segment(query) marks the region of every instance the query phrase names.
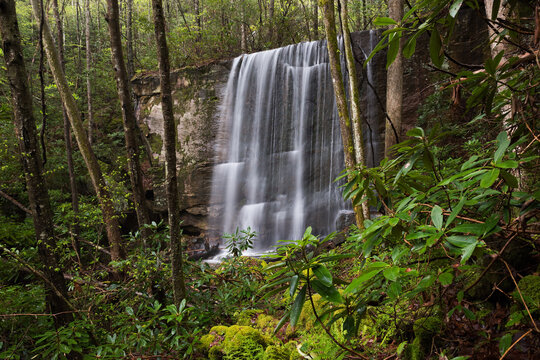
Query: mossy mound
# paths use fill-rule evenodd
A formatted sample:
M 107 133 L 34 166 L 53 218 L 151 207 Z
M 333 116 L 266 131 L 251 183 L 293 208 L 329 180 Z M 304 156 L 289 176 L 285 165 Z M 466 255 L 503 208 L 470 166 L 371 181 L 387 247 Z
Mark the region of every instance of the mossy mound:
M 433 316 L 421 318 L 415 321 L 413 327 L 415 338 L 412 344 L 408 345 L 405 354 L 405 359 L 414 360 L 421 360 L 425 359 L 426 355 L 430 348 L 433 340 L 433 337 L 441 331 L 443 323 L 439 317 Z
M 262 359 L 268 343 L 260 331 L 252 327 L 248 326 L 234 325 L 230 327 L 222 326 L 216 326 L 212 328 L 209 334 L 202 336 L 199 342 L 199 347 L 203 352 L 207 353 L 210 360 L 234 360 L 251 360 Z
M 262 358 L 264 360 L 290 360 L 291 356 L 291 352 L 288 348 L 280 346 L 279 346 L 272 345 L 267 347 Z
M 518 286 L 524 299 L 531 311 L 535 311 L 539 310 L 540 306 L 540 276 L 529 275 L 524 277 L 518 282 Z M 522 302 L 521 298 L 517 289 L 513 294 L 514 298 L 520 303 Z

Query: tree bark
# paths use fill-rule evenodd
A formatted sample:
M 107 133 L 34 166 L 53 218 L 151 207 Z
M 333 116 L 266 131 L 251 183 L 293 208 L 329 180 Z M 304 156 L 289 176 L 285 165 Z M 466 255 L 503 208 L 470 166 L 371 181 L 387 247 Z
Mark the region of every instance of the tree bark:
M 57 325 L 65 325 L 74 319 L 67 298 L 67 289 L 62 272 L 57 270 L 59 266 L 57 257 L 54 251 L 56 244 L 52 218 L 53 214 L 50 204 L 49 197 L 45 184 L 36 128 L 31 95 L 27 80 L 27 74 L 22 52 L 21 39 L 16 16 L 15 4 L 13 0 L 0 0 L 0 31 L 2 38 L 2 47 L 6 64 L 6 69 L 12 96 L 12 104 L 14 113 L 16 137 L 19 141 L 19 148 L 26 181 L 27 190 L 36 236 L 39 256 L 43 266 L 43 272 L 47 280 L 45 286 L 47 293 L 47 302 L 52 314 L 57 314 L 54 318 Z
M 360 102 L 359 86 L 350 33 L 349 28 L 348 19 L 347 0 L 339 0 L 341 4 L 341 11 L 342 31 L 344 46 L 346 63 L 348 72 L 348 77 L 350 100 L 350 113 L 352 125 L 354 146 L 354 151 L 356 163 L 364 167 L 366 166 L 365 148 L 364 143 L 362 127 L 362 120 Z M 369 218 L 369 208 L 365 201 L 362 205 L 362 211 L 364 220 Z
M 93 129 L 94 125 L 92 105 L 92 98 L 91 75 L 92 71 L 91 60 L 91 46 L 90 42 L 91 36 L 90 22 L 91 18 L 90 7 L 90 0 L 85 0 L 85 40 L 86 72 L 86 77 L 87 99 L 87 114 L 88 136 L 90 144 L 92 144 L 94 139 Z
M 149 212 L 145 201 L 145 194 L 143 186 L 143 173 L 140 164 L 140 148 L 137 140 L 138 130 L 133 101 L 133 96 L 129 81 L 123 54 L 119 21 L 119 13 L 118 0 L 107 0 L 108 11 L 106 20 L 108 24 L 111 45 L 112 61 L 115 73 L 118 95 L 121 103 L 129 173 L 136 213 L 144 245 L 148 237 L 148 230 L 143 226 L 150 222 Z
M 166 181 L 166 189 L 168 204 L 168 216 L 170 231 L 172 266 L 173 291 L 175 304 L 179 305 L 181 301 L 186 296 L 186 292 L 183 271 L 183 260 L 179 211 L 179 203 L 177 177 L 176 163 L 176 127 L 174 119 L 173 104 L 171 90 L 169 57 L 166 36 L 162 4 L 162 0 L 152 0 L 156 40 L 157 45 L 160 77 L 162 110 L 163 114 L 164 128 L 164 134 Z
M 130 79 L 134 76 L 135 72 L 134 63 L 134 57 L 133 34 L 133 0 L 127 0 L 127 5 L 126 32 L 127 32 L 126 37 L 127 64 L 128 79 Z
M 78 191 L 76 183 L 73 159 L 73 150 L 69 120 L 65 108 L 62 103 L 63 127 L 68 172 L 71 194 L 71 200 L 72 208 L 75 218 L 72 231 L 73 235 L 73 246 L 80 260 L 78 236 L 79 232 L 78 220 L 79 218 L 79 206 Z M 63 25 L 58 5 L 58 0 L 53 0 L 53 10 L 57 31 L 57 44 L 59 51 L 59 57 L 63 70 L 65 69 L 64 50 L 64 40 Z
M 385 148 L 384 155 L 389 158 L 392 156 L 391 147 L 397 143 L 396 132 L 399 135 L 401 131 L 403 91 L 403 54 L 402 56 L 403 42 L 400 38 L 398 53 L 395 60 L 389 67 L 387 73 L 386 108 L 387 114 L 391 121 L 386 120 L 385 133 Z M 389 17 L 400 23 L 403 16 L 403 12 L 404 4 L 403 0 L 389 0 Z
M 332 80 L 336 101 L 340 123 L 340 128 L 344 151 L 345 164 L 348 175 L 349 182 L 353 180 L 351 171 L 355 166 L 355 154 L 354 143 L 352 135 L 352 128 L 343 81 L 338 49 L 335 18 L 334 11 L 334 0 L 320 0 L 320 3 L 323 16 L 323 20 L 326 34 Z M 354 208 L 357 226 L 363 229 L 363 216 L 362 209 L 358 206 Z
M 70 90 L 64 73 L 62 69 L 57 50 L 54 44 L 46 17 L 43 24 L 43 39 L 50 69 L 69 119 L 82 156 L 86 165 L 94 188 L 100 204 L 109 242 L 111 247 L 111 256 L 112 260 L 118 260 L 125 257 L 118 219 L 113 206 L 112 199 L 102 175 L 99 164 L 90 144 L 82 122 L 81 114 Z M 31 0 L 35 20 L 39 25 L 40 21 L 40 6 L 38 0 Z

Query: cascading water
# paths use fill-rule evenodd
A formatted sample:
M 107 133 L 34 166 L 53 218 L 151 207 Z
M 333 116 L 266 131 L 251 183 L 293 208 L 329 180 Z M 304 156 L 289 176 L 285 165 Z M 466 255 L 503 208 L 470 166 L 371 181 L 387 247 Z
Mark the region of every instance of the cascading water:
M 336 229 L 339 218 L 350 213 L 349 206 L 343 201 L 339 184 L 334 181 L 344 169 L 341 140 L 325 42 L 309 42 L 239 57 L 234 60 L 225 92 L 221 113 L 221 128 L 218 137 L 211 198 L 212 216 L 210 227 L 215 237 L 249 227 L 257 232 L 257 239 L 253 250 L 256 254 L 271 249 L 279 240 L 300 239 L 307 225 L 312 226 L 314 234 L 326 234 Z

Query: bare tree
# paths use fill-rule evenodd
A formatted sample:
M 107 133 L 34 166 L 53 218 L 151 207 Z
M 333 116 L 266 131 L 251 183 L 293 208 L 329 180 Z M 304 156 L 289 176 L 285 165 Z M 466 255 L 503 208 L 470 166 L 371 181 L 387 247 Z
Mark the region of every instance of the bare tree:
M 162 4 L 162 0 L 152 0 L 152 6 L 153 10 L 155 31 L 158 52 L 161 92 L 161 97 L 164 127 L 164 134 L 166 180 L 166 188 L 168 204 L 168 217 L 170 229 L 170 235 L 172 263 L 172 270 L 174 301 L 177 305 L 185 298 L 186 294 L 185 284 L 183 272 L 183 260 L 180 223 L 179 214 L 179 202 L 176 163 L 176 129 L 174 117 L 170 75 L 169 53 L 166 40 L 165 23 Z
M 93 129 L 94 125 L 92 103 L 92 89 L 91 85 L 92 69 L 91 44 L 90 42 L 91 38 L 91 31 L 90 27 L 91 21 L 90 0 L 85 0 L 85 40 L 86 70 L 86 77 L 87 99 L 87 106 L 88 136 L 90 144 L 92 144 L 94 139 Z

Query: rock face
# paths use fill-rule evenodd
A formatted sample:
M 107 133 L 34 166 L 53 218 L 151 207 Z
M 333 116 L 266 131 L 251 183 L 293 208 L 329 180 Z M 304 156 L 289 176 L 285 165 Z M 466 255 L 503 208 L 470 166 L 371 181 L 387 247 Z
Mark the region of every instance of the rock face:
M 182 227 L 184 232 L 191 240 L 191 247 L 197 249 L 206 248 L 205 239 L 212 172 L 213 148 L 218 126 L 216 116 L 222 92 L 228 77 L 230 66 L 230 62 L 220 62 L 196 68 L 187 68 L 175 71 L 170 75 L 173 86 L 173 96 L 178 136 L 177 152 L 181 209 Z M 137 107 L 138 119 L 142 134 L 146 141 L 145 145 L 152 158 L 151 170 L 147 172 L 146 182 L 148 197 L 153 199 L 153 211 L 159 213 L 166 213 L 167 209 L 164 183 L 164 170 L 163 166 L 164 150 L 162 138 L 163 130 L 159 77 L 156 72 L 136 76 L 132 81 L 134 92 L 137 98 Z

